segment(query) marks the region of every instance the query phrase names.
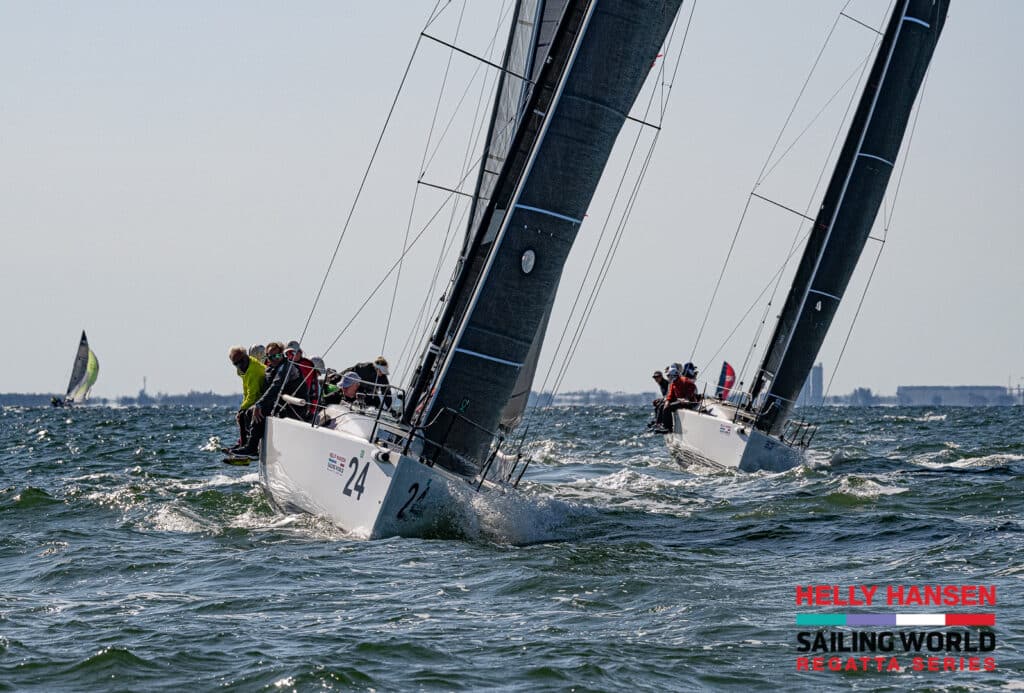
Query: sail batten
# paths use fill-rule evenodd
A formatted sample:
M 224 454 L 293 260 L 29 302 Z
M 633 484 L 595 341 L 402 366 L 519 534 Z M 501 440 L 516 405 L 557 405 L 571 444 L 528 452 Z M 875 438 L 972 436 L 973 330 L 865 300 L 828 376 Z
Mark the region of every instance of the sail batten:
M 847 287 L 880 208 L 918 92 L 945 21 L 949 0 L 902 0 L 895 5 L 831 179 L 780 316 L 762 362 L 752 392 L 752 399 L 761 403 L 757 428 L 776 435 L 783 427 L 808 376 Z

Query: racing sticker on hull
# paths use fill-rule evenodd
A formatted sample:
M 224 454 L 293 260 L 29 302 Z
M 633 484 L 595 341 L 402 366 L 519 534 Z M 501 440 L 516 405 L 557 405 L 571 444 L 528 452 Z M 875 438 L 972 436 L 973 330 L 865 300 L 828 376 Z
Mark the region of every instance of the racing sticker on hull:
M 343 475 L 347 462 L 346 458 L 331 451 L 327 463 L 328 470 L 339 475 Z

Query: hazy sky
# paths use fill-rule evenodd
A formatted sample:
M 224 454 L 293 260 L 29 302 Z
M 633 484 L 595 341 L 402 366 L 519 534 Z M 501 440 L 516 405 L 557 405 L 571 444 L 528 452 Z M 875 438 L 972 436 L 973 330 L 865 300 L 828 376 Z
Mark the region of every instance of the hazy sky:
M 57 392 L 65 387 L 81 328 L 85 328 L 101 363 L 98 397 L 135 392 L 147 376 L 150 392 L 241 391 L 226 352 L 231 345 L 299 337 L 378 134 L 432 2 L 0 2 L 0 319 L 2 323 L 0 391 Z M 889 394 L 900 384 L 1006 384 L 1024 379 L 1024 330 L 1019 303 L 1024 290 L 1020 220 L 1023 103 L 1019 30 L 1024 24 L 1024 4 L 1015 0 L 957 0 L 953 4 L 932 67 L 884 252 L 831 389 L 837 394 L 861 385 Z M 688 358 L 751 188 L 843 1 L 699 1 L 654 158 L 597 303 L 561 388 L 649 389 L 651 368 Z M 414 237 L 434 211 L 443 210 L 409 255 L 391 314 L 393 283 L 386 284 L 326 357 L 337 368 L 385 353 L 401 373 L 412 361 L 407 343 L 451 219 L 456 237 L 463 231 L 441 193 L 414 185 L 417 169 L 436 185 L 456 186 L 471 131 L 457 116 L 441 138 L 457 102 L 475 109 L 493 74 L 464 57 L 453 58 L 439 115 L 433 116 L 449 53 L 424 40 L 383 147 L 303 345 L 312 356 L 330 344 L 399 256 L 408 224 Z M 713 378 L 723 357 L 742 365 L 765 309 L 763 300 L 741 324 L 739 320 L 781 265 L 798 229 L 795 218 L 764 204 L 752 205 L 694 360 Z M 855 81 L 854 77 L 758 191 L 788 206 L 805 209 Z M 845 19 L 783 142 L 788 145 L 870 50 L 873 33 Z M 541 369 L 540 384 L 613 196 L 622 168 L 606 173 L 565 274 Z M 830 378 L 877 247 L 870 244 L 820 358 Z M 503 2 L 471 1 L 456 42 L 481 55 L 488 49 Z M 854 0 L 846 12 L 877 27 L 886 13 L 887 2 Z M 454 1 L 430 32 L 451 41 L 464 5 Z M 631 145 L 637 126 L 628 125 L 619 142 Z M 424 157 L 431 122 L 435 133 Z

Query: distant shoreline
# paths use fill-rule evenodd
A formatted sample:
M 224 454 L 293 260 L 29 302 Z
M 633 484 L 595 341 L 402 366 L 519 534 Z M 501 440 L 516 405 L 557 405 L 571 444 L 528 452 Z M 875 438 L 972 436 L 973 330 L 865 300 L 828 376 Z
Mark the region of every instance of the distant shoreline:
M 802 397 L 797 406 L 1011 406 L 1024 404 L 1024 395 L 1019 388 L 1015 391 L 1004 386 L 899 386 L 896 395 L 877 395 L 867 388 L 858 388 L 849 394 L 826 397 L 817 402 Z M 530 392 L 529 406 L 588 406 L 593 405 L 648 406 L 659 395 L 652 391 L 636 393 L 593 389 L 553 394 Z M 125 396 L 114 398 L 91 398 L 88 402 L 95 405 L 142 406 L 156 406 L 237 407 L 242 400 L 242 393 L 224 394 L 191 391 L 185 394 L 172 394 L 158 393 L 154 396 L 140 391 L 137 396 Z M 53 397 L 63 397 L 57 393 L 0 393 L 0 406 L 49 406 Z

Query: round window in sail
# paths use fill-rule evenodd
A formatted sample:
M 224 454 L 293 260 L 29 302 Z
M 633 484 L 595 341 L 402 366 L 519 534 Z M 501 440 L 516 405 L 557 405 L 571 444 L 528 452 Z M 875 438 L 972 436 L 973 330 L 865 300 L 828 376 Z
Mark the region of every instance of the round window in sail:
M 535 264 L 536 256 L 534 250 L 528 249 L 522 254 L 521 261 L 521 267 L 524 274 L 528 274 L 532 272 Z

